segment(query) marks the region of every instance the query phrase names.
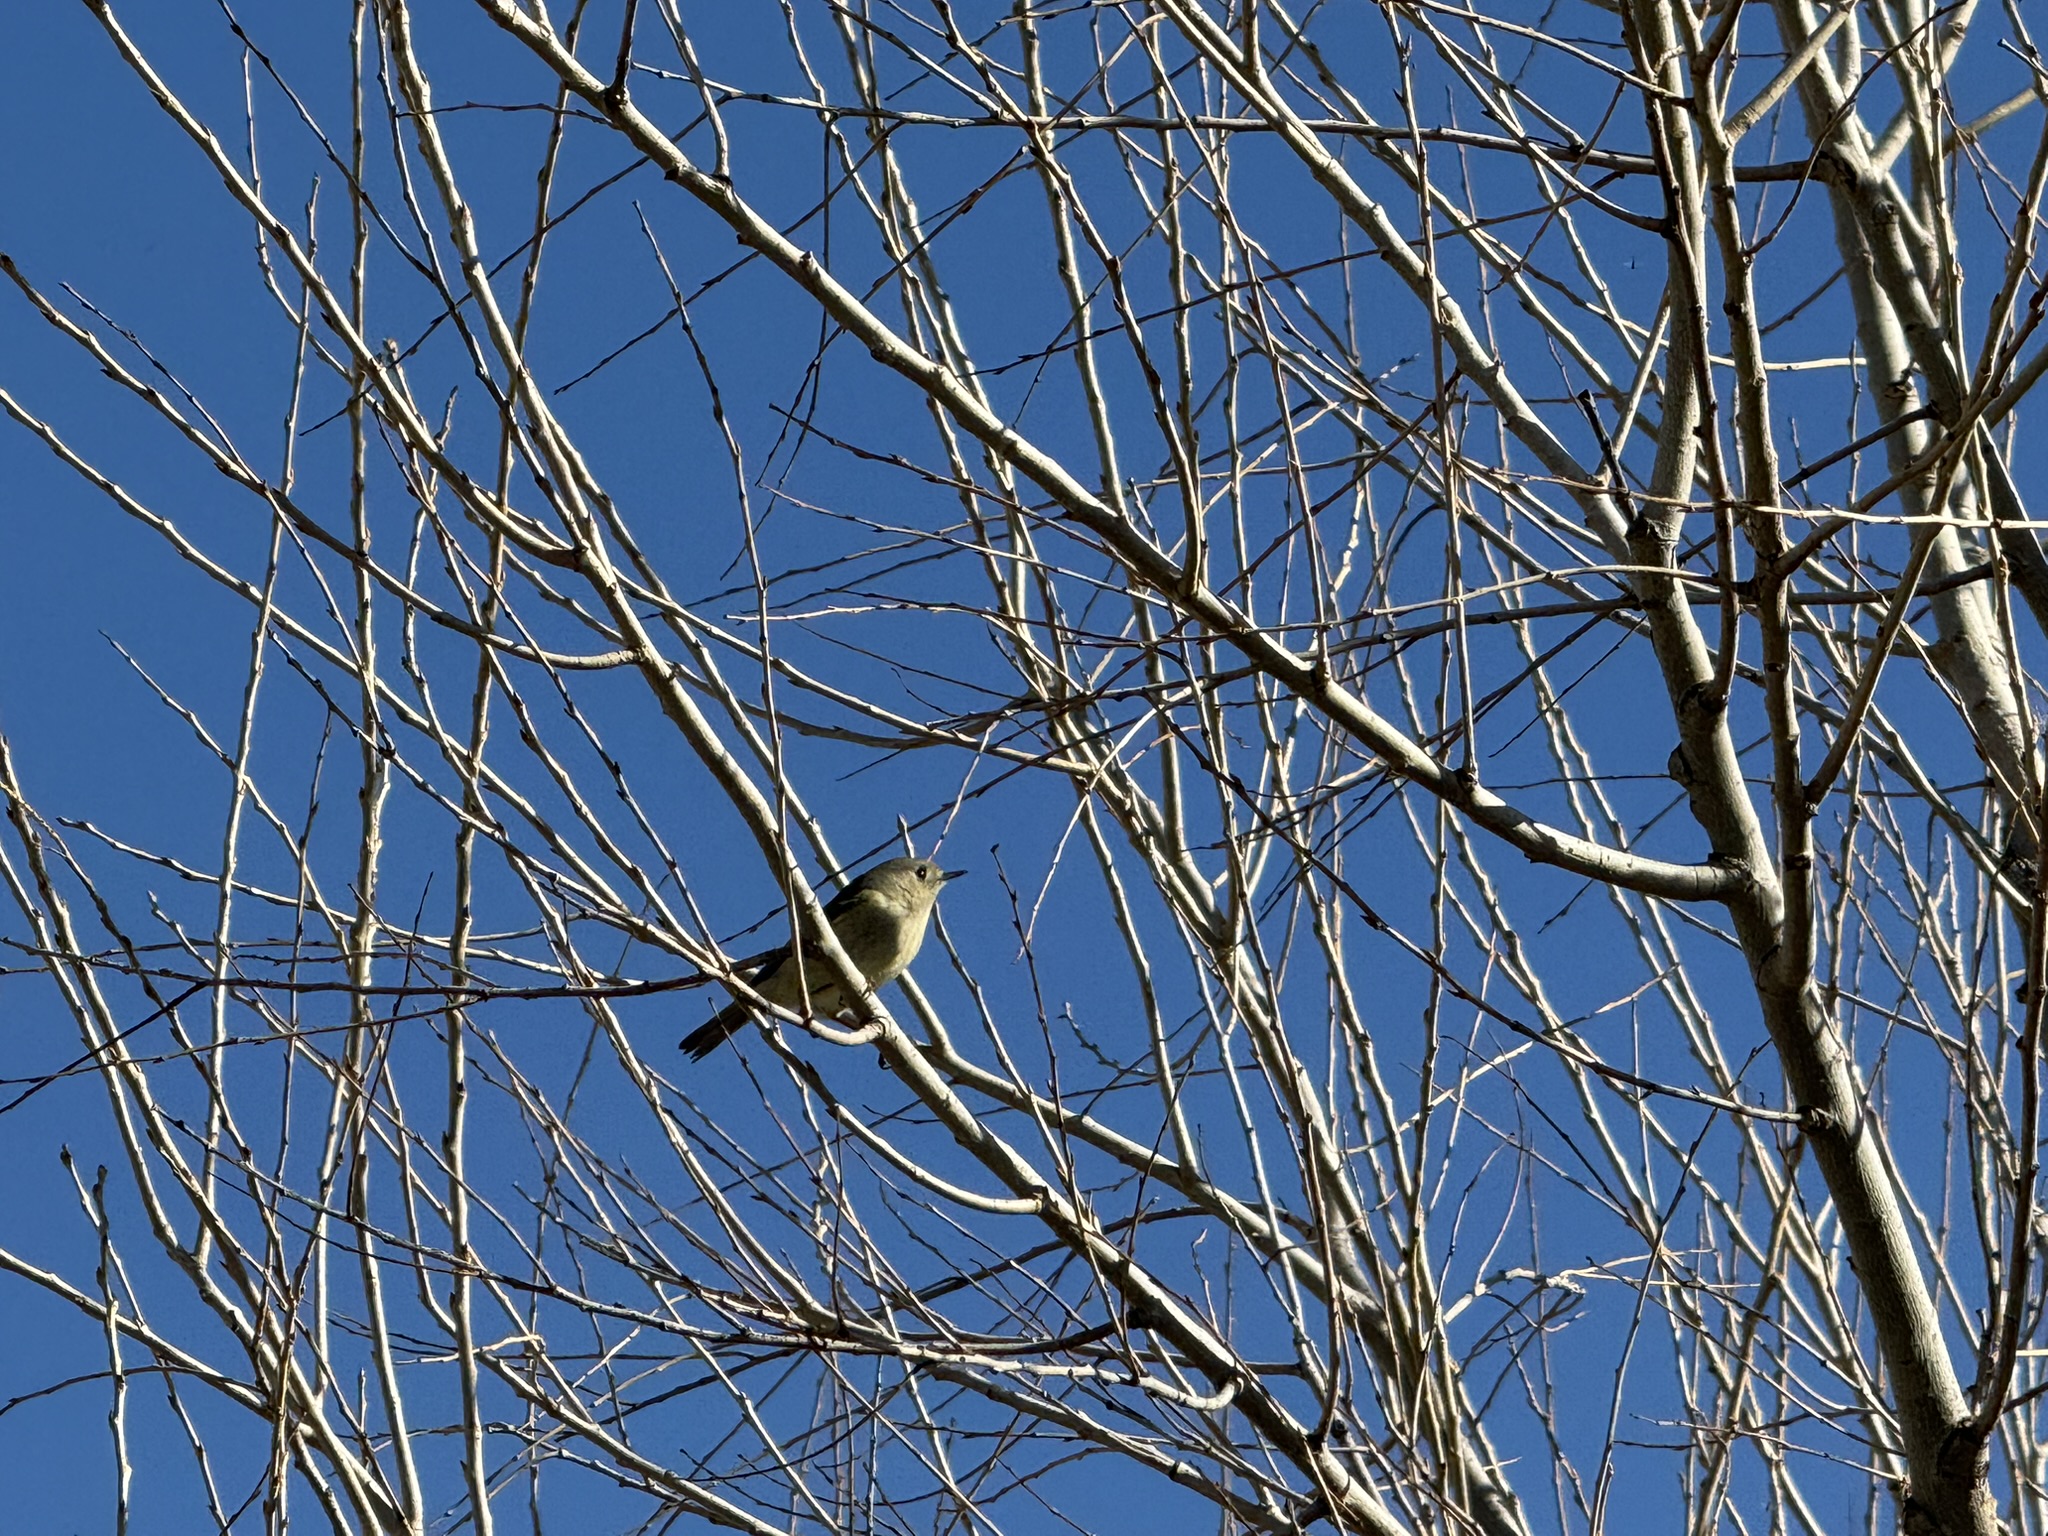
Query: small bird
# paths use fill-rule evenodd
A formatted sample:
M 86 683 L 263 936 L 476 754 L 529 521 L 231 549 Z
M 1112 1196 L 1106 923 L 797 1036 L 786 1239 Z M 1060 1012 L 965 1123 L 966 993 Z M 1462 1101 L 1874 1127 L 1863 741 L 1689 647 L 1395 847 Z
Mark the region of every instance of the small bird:
M 824 910 L 836 938 L 870 986 L 878 988 L 899 976 L 919 952 L 941 887 L 967 872 L 941 870 L 933 860 L 907 856 L 890 859 L 861 874 L 833 897 Z M 842 990 L 821 956 L 808 949 L 801 968 L 786 945 L 760 958 L 749 980 L 756 992 L 777 1006 L 830 1017 L 843 1007 Z M 749 1015 L 748 1005 L 736 999 L 680 1041 L 680 1048 L 699 1061 L 705 1058 L 741 1027 Z

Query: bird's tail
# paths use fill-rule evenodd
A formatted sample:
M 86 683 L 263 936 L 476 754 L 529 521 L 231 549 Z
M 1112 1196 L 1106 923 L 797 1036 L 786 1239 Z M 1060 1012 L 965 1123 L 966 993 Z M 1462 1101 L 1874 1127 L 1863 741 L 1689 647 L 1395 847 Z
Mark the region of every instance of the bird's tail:
M 703 1060 L 713 1053 L 745 1023 L 749 1014 L 744 1004 L 736 1001 L 729 1004 L 710 1019 L 682 1039 L 679 1047 L 694 1060 Z

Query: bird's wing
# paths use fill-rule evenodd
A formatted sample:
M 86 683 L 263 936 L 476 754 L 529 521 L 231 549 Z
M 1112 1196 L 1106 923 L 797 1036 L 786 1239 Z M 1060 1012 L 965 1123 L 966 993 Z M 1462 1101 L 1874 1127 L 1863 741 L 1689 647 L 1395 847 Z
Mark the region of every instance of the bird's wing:
M 773 969 L 789 955 L 789 945 L 783 944 L 732 963 L 733 969 L 745 979 L 756 980 Z
M 694 1059 L 703 1060 L 745 1023 L 749 1009 L 736 999 L 683 1039 L 679 1046 Z M 734 969 L 740 972 L 750 984 L 757 987 L 768 981 L 790 957 L 790 946 L 785 944 L 734 963 Z M 864 888 L 857 881 L 843 888 L 824 907 L 828 922 L 834 923 L 848 912 L 864 892 Z M 817 946 L 806 944 L 805 955 L 815 954 Z
M 828 921 L 834 921 L 845 914 L 865 893 L 865 886 L 857 880 L 839 890 L 825 905 L 824 910 Z

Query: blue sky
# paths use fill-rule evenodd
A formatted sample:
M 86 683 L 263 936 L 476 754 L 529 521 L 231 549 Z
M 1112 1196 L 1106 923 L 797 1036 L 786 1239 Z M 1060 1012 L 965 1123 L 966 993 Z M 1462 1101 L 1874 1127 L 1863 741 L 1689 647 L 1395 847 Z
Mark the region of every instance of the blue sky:
M 1012 700 L 1019 686 L 976 607 L 987 605 L 924 405 L 901 379 L 822 327 L 785 278 L 746 260 L 725 225 L 629 158 L 612 135 L 578 124 L 563 155 L 555 204 L 591 200 L 551 234 L 529 359 L 552 406 L 671 592 L 714 626 L 751 638 L 759 617 L 743 536 L 749 513 L 766 563 L 781 654 L 918 719 L 959 720 Z M 111 845 L 151 849 L 193 870 L 217 869 L 228 775 L 156 689 L 231 744 L 247 678 L 253 614 L 26 433 L 0 429 L 0 723 L 37 810 L 62 820 L 118 910 L 158 939 L 214 922 L 213 890 Z M 265 475 L 291 454 L 296 498 L 323 528 L 350 516 L 345 388 L 316 367 L 289 446 L 282 411 L 299 337 L 265 286 L 247 221 L 79 6 L 15 7 L 0 15 L 0 246 L 53 301 L 66 291 L 133 332 Z M 1512 1267 L 1605 1274 L 1559 1336 L 1527 1340 L 1557 1394 L 1500 1408 L 1497 1439 L 1525 1467 L 1546 1457 L 1553 1413 L 1577 1455 L 1606 1435 L 1610 1392 L 1629 1382 L 1621 1441 L 1672 1444 L 1684 1409 L 1667 1338 L 1641 1343 L 1640 1249 L 1615 1219 L 1560 1071 L 1433 987 L 1430 970 L 1351 913 L 1345 976 L 1364 999 L 1391 1080 L 1507 1061 L 1427 1140 L 1439 1206 L 1429 1237 L 1447 1295 L 1472 1291 L 1458 1348 L 1534 1297 L 1478 1285 Z M 974 877 L 948 892 L 939 946 L 916 971 L 977 1060 L 1013 1053 L 1030 1080 L 1133 1105 L 1133 1134 L 1161 1134 L 1126 1075 L 1144 1064 L 1141 1001 L 1103 882 L 1088 868 L 1070 784 L 956 750 L 892 751 L 792 730 L 786 763 L 850 868 L 898 846 L 898 818 Z M 471 1158 L 480 1191 L 516 1215 L 478 1238 L 516 1269 L 537 1180 L 581 1164 L 536 1133 L 511 1067 L 592 1147 L 679 1266 L 718 1224 L 682 1179 L 670 1132 L 747 1177 L 828 1180 L 798 1152 L 821 1102 L 751 1041 L 684 1075 L 670 1046 L 715 1005 L 704 990 L 619 1005 L 623 1030 L 647 1061 L 674 1080 L 652 1108 L 575 1001 L 500 1002 L 478 1011 Z M 1043 200 L 1007 133 L 905 129 L 901 150 L 991 396 L 1021 431 L 1091 474 L 1095 449 L 1066 351 Z M 533 723 L 657 885 L 739 955 L 774 940 L 779 897 L 742 823 L 629 669 L 570 673 L 574 710 L 530 678 Z M 272 526 L 259 501 L 231 486 L 10 290 L 0 292 L 0 386 L 210 555 L 246 579 L 260 574 Z M 5 1280 L 0 1308 L 0 1467 L 24 1530 L 106 1528 L 107 1394 L 96 1330 L 73 1309 Z M 1488 851 L 1556 1010 L 1619 1066 L 1685 1085 L 1698 1072 L 1614 913 L 1574 878 Z M 1357 351 L 1377 388 L 1413 407 L 1433 388 L 1426 336 L 1406 295 L 1271 139 L 1240 138 L 1231 170 L 1240 213 L 1274 267 L 1321 262 L 1297 290 L 1362 332 Z M 419 39 L 488 261 L 511 260 L 530 226 L 547 91 L 533 58 L 475 13 L 421 6 Z M 89 1073 L 54 1081 L 0 1115 L 0 1244 L 88 1282 L 98 1255 L 92 1227 L 60 1158 L 106 1165 L 117 1227 L 139 1234 L 139 1208 L 123 1181 L 105 1093 Z M 1647 647 L 1597 631 L 1552 678 L 1640 847 L 1694 860 L 1702 847 L 1665 773 L 1672 733 Z M 356 749 L 323 700 L 343 679 L 301 645 L 271 655 L 251 762 L 272 810 L 303 830 L 330 900 L 353 879 Z M 892 323 L 901 322 L 872 231 L 823 152 L 814 114 L 734 103 L 736 180 Z M 1378 779 L 1331 797 L 1346 871 L 1400 931 L 1521 1019 L 1499 975 L 1504 935 L 1479 943 L 1433 905 L 1425 861 L 1432 807 Z M 421 254 L 409 231 L 372 240 L 372 342 L 404 356 L 423 412 L 450 421 L 449 455 L 486 480 L 494 467 L 496 416 L 465 352 L 409 263 Z M 828 1135 L 849 1200 L 895 1223 L 905 1272 L 922 1282 L 1038 1240 L 1016 1217 L 950 1214 Z M 1013 1530 L 1147 1530 L 1215 1518 L 1206 1505 L 1112 1464 L 1068 1468 L 1002 1506 Z M 215 6 L 167 3 L 122 18 L 182 98 L 227 138 L 240 131 L 246 62 Z M 310 198 L 324 269 L 343 271 L 345 182 L 289 102 L 254 65 L 258 157 L 270 203 L 303 225 Z M 304 1181 L 316 1165 L 322 1093 L 243 1010 L 232 1058 L 245 1135 Z M 347 9 L 262 3 L 238 14 L 310 112 L 338 133 L 348 114 Z M 417 785 L 393 792 L 380 905 L 391 921 L 445 934 L 454 834 L 446 811 Z M 688 1355 L 661 1333 L 615 1345 L 608 1369 L 648 1372 L 642 1447 L 686 1468 L 714 1422 L 700 1392 L 661 1396 L 692 1373 Z M 1703 1009 L 1724 1022 L 1744 1083 L 1761 1100 L 1780 1092 L 1740 957 L 1710 932 L 1679 929 Z M 798 96 L 806 90 L 773 6 L 691 16 L 705 74 Z M 203 1504 L 176 1421 L 153 1386 L 136 1385 L 138 1530 L 185 1528 Z M 1562 815 L 1567 790 L 1555 781 L 1530 693 L 1509 686 L 1485 730 L 1487 780 L 1544 815 Z M 1441 510 L 1396 490 L 1369 537 L 1387 607 L 1435 599 Z M 975 1172 L 866 1051 L 830 1056 L 833 1090 L 948 1175 Z M 77 1034 L 36 976 L 0 981 L 10 1030 L 4 1078 L 26 1088 L 79 1054 Z M 1900 666 L 1884 700 L 1942 783 L 1968 784 L 1983 772 L 1952 711 L 1924 675 Z M 1326 1072 L 1329 1000 L 1285 894 L 1260 910 L 1268 958 L 1307 977 L 1286 994 L 1285 1018 L 1315 1076 Z M 1841 369 L 1774 381 L 1785 441 L 1808 459 L 1869 423 Z M 372 447 L 368 504 L 388 566 L 451 593 L 385 441 Z M 1500 292 L 1485 320 L 1574 448 L 1592 452 L 1568 397 L 1583 381 Z M 1759 302 L 1782 311 L 1824 277 L 1831 256 L 1818 188 L 1793 207 Z M 1161 946 L 1162 1011 L 1192 1043 L 1213 994 L 1164 907 L 1148 890 L 1139 920 Z M 504 860 L 486 861 L 474 914 L 506 960 L 544 955 L 532 893 Z M 1949 1080 L 1917 1064 L 1885 1076 L 1901 1146 L 1931 1169 Z M 390 1091 L 425 1112 L 446 1052 L 431 1017 L 397 1019 L 388 1034 Z M 1647 315 L 1663 282 L 1657 243 L 1641 230 L 1610 235 L 1603 270 L 1617 305 Z M 1328 45 L 1387 120 L 1398 120 L 1384 35 L 1337 14 Z M 158 1260 L 137 1257 L 153 1320 L 202 1349 L 233 1350 Z M 1245 1148 L 1229 1141 L 1231 1102 L 1212 1072 L 1191 1076 L 1190 1103 L 1220 1177 L 1251 1182 Z M 632 1530 L 649 1506 L 562 1466 L 548 1495 L 588 1524 Z M 286 559 L 278 599 L 343 639 L 319 582 L 345 593 L 347 572 L 323 553 Z M 1048 526 L 1045 545 L 1077 574 L 1077 630 L 1125 622 L 1085 543 Z M 265 1448 L 234 1409 L 194 1404 L 225 1432 L 216 1477 L 234 1505 L 259 1475 Z M 747 507 L 648 233 L 691 298 L 691 319 L 743 455 Z M 1137 444 L 1125 470 L 1157 474 L 1142 377 L 1107 346 L 1106 386 Z M 430 625 L 417 641 L 434 699 L 459 718 L 474 650 Z M 1271 615 L 1305 611 L 1306 565 L 1227 550 Z M 1617 1508 L 1666 1517 L 1674 1458 L 1626 1448 Z M 1191 1295 L 1220 1282 L 1212 1235 L 1162 1237 L 1147 1253 Z M 1838 290 L 1783 334 L 1777 357 L 1819 359 L 1841 349 L 1846 305 Z M 566 819 L 568 798 L 520 749 L 511 715 L 494 719 L 507 784 Z M 674 955 L 606 930 L 585 957 L 629 978 L 689 973 Z M 592 1258 L 583 1194 L 554 1194 L 548 1259 L 569 1269 Z M 459 1529 L 453 1437 L 421 1437 L 435 1529 Z M 1343 486 L 1347 436 L 1325 419 L 1303 429 L 1316 495 Z M 523 589 L 521 613 L 543 645 L 595 648 L 588 628 Z M 423 1326 L 415 1425 L 457 1414 Z M 1712 1244 L 1685 1169 L 1659 1161 L 1675 1230 Z M 1518 677 L 1506 626 L 1474 634 L 1480 691 Z M 685 80 L 636 79 L 636 100 L 680 130 L 693 116 Z M 289 887 L 283 840 L 253 827 L 243 838 L 248 877 Z M 816 1382 L 794 1370 L 762 1400 L 778 1425 L 801 1423 Z M 183 1064 L 159 1063 L 153 1081 L 197 1125 L 205 1100 Z M 1428 717 L 1456 687 L 1404 700 L 1381 669 L 1368 685 L 1377 708 Z M 577 1274 L 595 1292 L 636 1306 L 654 1286 L 597 1264 Z M 1137 250 L 1149 223 L 1131 199 L 1110 198 L 1107 239 Z M 1271 1310 L 1245 1312 L 1249 1354 L 1284 1354 L 1291 1344 Z M 441 794 L 460 792 L 423 741 L 399 731 L 401 755 Z M 1851 1518 L 1856 1476 L 1814 1478 L 1822 1519 Z M 372 147 L 371 187 L 394 218 L 403 206 L 387 143 Z M 945 87 L 910 77 L 892 102 L 905 109 L 958 110 Z M 1694 1108 L 1674 1109 L 1680 1139 L 1726 1153 L 1720 1127 Z M 1475 1369 L 1474 1391 L 1523 1389 L 1505 1348 Z M 246 903 L 237 931 L 288 937 L 292 915 Z M 1278 517 L 1293 489 L 1257 481 L 1246 495 L 1255 517 Z M 315 996 L 291 1006 L 300 1027 L 331 1028 L 341 1003 Z M 1159 745 L 1140 707 L 1122 714 L 1134 760 Z M 1093 1293 L 1068 1272 L 1046 1281 L 1085 1320 Z M 801 1247 L 800 1193 L 763 1220 Z M 1987 67 L 1959 116 L 2016 87 Z M 1076 152 L 1079 174 L 1104 180 L 1118 168 L 1105 147 Z M 1084 58 L 1078 28 L 1049 28 L 1056 63 Z M 1223 343 L 1197 328 L 1191 365 L 1206 379 Z M 612 795 L 612 763 L 629 781 L 652 837 Z M 1764 729 L 1753 693 L 1738 696 L 1737 739 Z M 1248 743 L 1248 687 L 1219 688 Z M 1146 304 L 1165 298 L 1162 275 L 1132 259 Z M 1228 865 L 1212 843 L 1192 861 L 1221 886 Z M 1867 1067 L 1888 1063 L 1891 1037 L 1866 1028 Z M 133 987 L 109 983 L 130 1019 L 151 1010 Z M 403 639 L 395 604 L 380 608 L 380 644 Z M 1929 1176 L 1923 1195 L 1968 1184 L 1966 1169 Z M 1162 490 L 1148 510 L 1169 531 L 1180 514 Z M 1908 919 L 1872 920 L 1870 934 L 1908 938 Z M 1641 125 L 1616 118 L 1611 141 L 1636 148 Z M 1974 242 L 1988 238 L 1980 209 L 1957 214 Z M 1214 830 L 1226 797 L 1197 809 L 1196 828 Z M 1809 1428 L 1824 1455 L 1861 1449 Z

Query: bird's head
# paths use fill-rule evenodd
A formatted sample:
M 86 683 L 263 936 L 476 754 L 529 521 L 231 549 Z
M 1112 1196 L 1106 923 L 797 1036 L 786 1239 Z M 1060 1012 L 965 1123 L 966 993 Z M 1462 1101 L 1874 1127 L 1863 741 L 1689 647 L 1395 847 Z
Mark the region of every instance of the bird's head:
M 888 860 L 861 875 L 849 889 L 849 893 L 881 901 L 892 907 L 912 912 L 928 910 L 946 883 L 965 874 L 963 870 L 945 870 L 929 858 L 905 856 Z

